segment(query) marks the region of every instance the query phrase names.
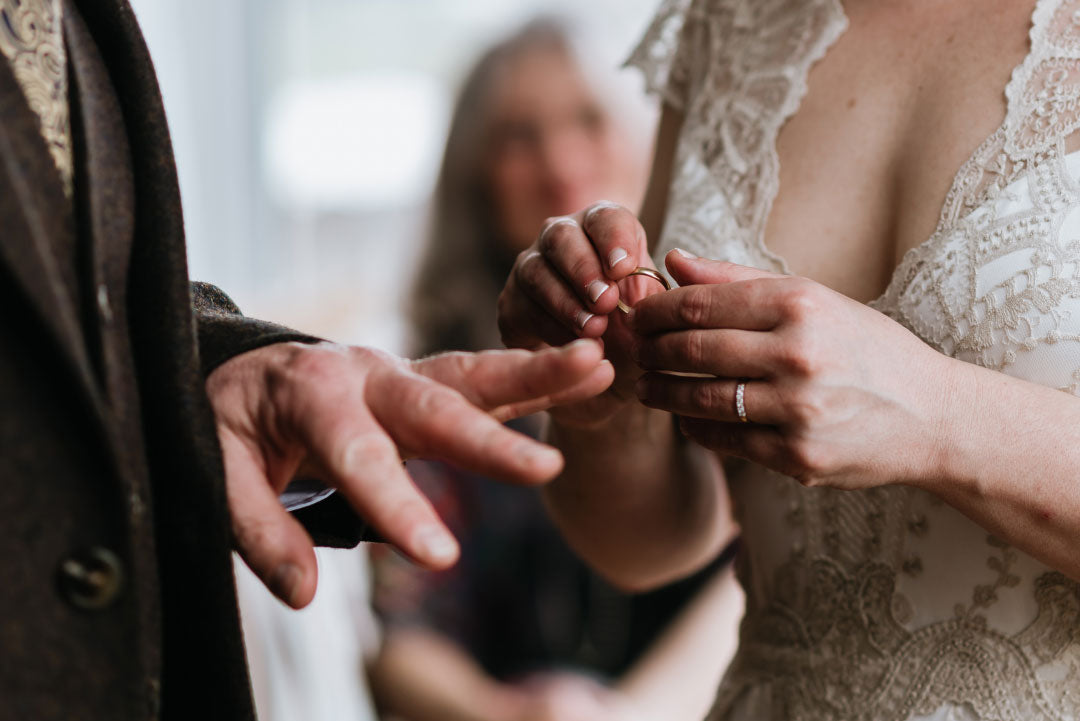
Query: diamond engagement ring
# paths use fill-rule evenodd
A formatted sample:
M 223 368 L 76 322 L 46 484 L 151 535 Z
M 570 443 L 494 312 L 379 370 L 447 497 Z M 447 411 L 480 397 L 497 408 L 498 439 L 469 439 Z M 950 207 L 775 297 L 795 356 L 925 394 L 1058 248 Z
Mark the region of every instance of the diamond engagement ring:
M 746 381 L 741 380 L 737 383 L 735 395 L 735 406 L 740 422 L 745 423 L 749 422 L 746 412 L 745 401 L 745 395 Z
M 629 274 L 630 276 L 637 275 L 647 277 L 657 281 L 663 286 L 665 290 L 671 290 L 670 284 L 662 274 L 652 268 L 642 267 L 638 267 Z M 629 313 L 631 309 L 620 297 L 617 303 L 618 308 L 624 313 Z

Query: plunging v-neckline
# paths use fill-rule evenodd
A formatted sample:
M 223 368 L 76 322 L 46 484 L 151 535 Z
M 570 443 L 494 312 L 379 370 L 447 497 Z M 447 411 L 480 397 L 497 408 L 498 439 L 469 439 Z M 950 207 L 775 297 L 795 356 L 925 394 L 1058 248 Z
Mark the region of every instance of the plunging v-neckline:
M 889 280 L 882 293 L 864 304 L 877 309 L 898 291 L 897 285 L 903 277 L 909 276 L 912 265 L 938 244 L 950 220 L 945 216 L 949 206 L 948 199 L 957 193 L 962 181 L 985 149 L 1006 131 L 1011 114 L 1013 98 L 1017 96 L 1016 89 L 1022 71 L 1032 58 L 1036 41 L 1035 33 L 1039 22 L 1056 0 L 1037 0 L 1029 18 L 1028 49 L 1024 56 L 1011 72 L 1009 81 L 1003 91 L 1006 96 L 1006 112 L 1001 124 L 985 139 L 981 142 L 954 174 L 939 213 L 939 218 L 934 230 L 928 237 L 906 251 L 889 275 Z M 778 182 L 775 191 L 767 202 L 767 208 L 757 233 L 758 250 L 765 256 L 773 260 L 784 274 L 793 275 L 786 258 L 770 249 L 766 243 L 765 234 L 768 219 L 779 195 L 780 187 Z M 848 28 L 848 18 L 841 0 L 832 0 L 843 22 L 843 29 L 822 48 L 822 52 L 806 66 L 802 82 L 805 89 L 809 74 L 813 67 L 824 58 Z M 775 164 L 778 179 L 780 164 L 778 146 L 779 132 L 801 108 L 805 95 L 805 91 L 783 119 L 771 147 L 772 160 Z M 1077 154 L 1080 150 L 1065 156 Z

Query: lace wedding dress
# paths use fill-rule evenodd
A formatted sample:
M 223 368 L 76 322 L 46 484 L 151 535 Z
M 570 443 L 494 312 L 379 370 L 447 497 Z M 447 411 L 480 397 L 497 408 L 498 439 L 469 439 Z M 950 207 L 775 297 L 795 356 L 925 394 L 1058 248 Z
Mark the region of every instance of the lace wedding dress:
M 738 653 L 721 685 L 711 721 L 1080 720 L 1080 584 L 1007 545 L 929 494 L 898 485 L 854 493 L 804 488 L 790 478 L 754 466 L 729 481 L 745 537 L 739 573 L 748 597 Z M 1080 128 L 1080 1 L 1039 0 L 1032 21 L 1030 54 L 1011 76 L 1006 120 L 957 173 L 933 236 L 905 256 L 886 292 L 871 306 L 895 319 L 942 353 L 1080 396 L 1080 154 L 1065 153 L 1065 138 Z M 777 134 L 806 92 L 806 75 L 848 24 L 839 0 L 668 0 L 632 58 L 654 90 L 684 113 L 666 219 L 656 258 L 677 245 L 701 255 L 787 273 L 785 262 L 762 244 L 767 215 L 778 190 Z

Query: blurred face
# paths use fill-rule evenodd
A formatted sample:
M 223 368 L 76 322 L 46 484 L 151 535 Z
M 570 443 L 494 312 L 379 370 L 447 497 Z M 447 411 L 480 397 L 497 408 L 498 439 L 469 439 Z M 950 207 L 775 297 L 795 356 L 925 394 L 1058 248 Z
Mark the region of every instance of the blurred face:
M 534 241 L 544 220 L 550 216 L 570 213 L 600 199 L 634 203 L 638 172 L 630 172 L 629 148 L 622 148 L 607 115 L 573 61 L 555 49 L 526 52 L 512 59 L 504 68 L 493 92 L 486 158 L 486 172 L 498 229 L 512 251 L 521 251 Z

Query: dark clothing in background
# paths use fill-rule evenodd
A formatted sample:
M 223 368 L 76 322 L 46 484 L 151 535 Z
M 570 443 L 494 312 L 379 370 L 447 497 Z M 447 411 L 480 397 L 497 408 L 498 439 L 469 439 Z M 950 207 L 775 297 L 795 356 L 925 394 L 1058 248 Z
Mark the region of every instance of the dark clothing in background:
M 731 559 L 724 553 L 710 565 L 687 579 L 648 593 L 629 594 L 613 587 L 586 566 L 566 544 L 548 516 L 537 489 L 500 484 L 437 462 L 409 461 L 409 471 L 461 542 L 462 554 L 457 567 L 435 574 L 410 567 L 400 557 L 381 550 L 376 556 L 376 609 L 389 625 L 415 625 L 435 630 L 459 643 L 491 676 L 509 682 L 534 672 L 573 670 L 613 680 L 629 669 L 713 575 Z
M 153 69 L 131 9 L 124 0 L 64 0 L 64 29 L 68 50 L 75 175 L 74 197 L 68 200 L 33 113 L 7 62 L 0 62 L 0 479 L 0 572 L 0 719 L 86 721 L 250 719 L 253 715 L 237 611 L 230 554 L 231 542 L 219 447 L 204 387 L 204 375 L 233 355 L 274 342 L 310 339 L 278 326 L 244 318 L 223 293 L 202 285 L 196 289 L 194 307 L 187 277 L 180 200 L 168 132 Z M 304 513 L 317 537 L 344 545 L 356 544 L 363 526 L 333 498 Z

